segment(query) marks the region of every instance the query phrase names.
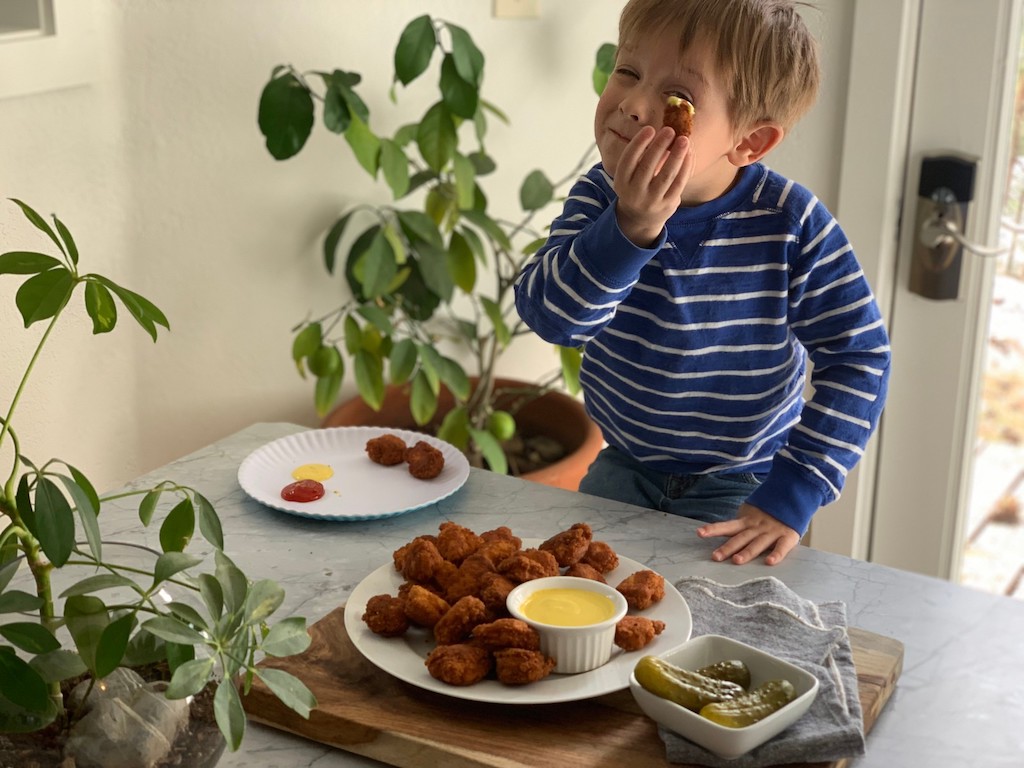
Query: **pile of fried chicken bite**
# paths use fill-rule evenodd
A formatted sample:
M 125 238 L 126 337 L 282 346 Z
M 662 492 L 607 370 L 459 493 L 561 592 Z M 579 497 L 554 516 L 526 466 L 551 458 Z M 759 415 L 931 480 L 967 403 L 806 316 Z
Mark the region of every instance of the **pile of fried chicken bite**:
M 566 575 L 606 582 L 605 576 L 619 565 L 619 557 L 607 543 L 594 540 L 592 530 L 586 523 L 577 523 L 551 537 L 535 548 L 523 548 L 521 539 L 504 526 L 478 534 L 451 521 L 442 523 L 436 535 L 421 535 L 393 552 L 394 566 L 404 580 L 396 595 L 380 594 L 369 598 L 362 619 L 371 631 L 383 637 L 402 637 L 412 626 L 431 631 L 436 644 L 425 663 L 431 677 L 453 686 L 469 686 L 492 676 L 506 685 L 524 685 L 548 677 L 557 661 L 541 653 L 538 632 L 523 621 L 511 617 L 505 605 L 509 593 L 516 585 L 537 578 Z M 642 611 L 664 597 L 664 578 L 651 570 L 639 570 L 616 584 L 631 610 Z M 625 651 L 636 651 L 646 646 L 666 628 L 663 622 L 630 613 L 616 625 L 615 644 Z

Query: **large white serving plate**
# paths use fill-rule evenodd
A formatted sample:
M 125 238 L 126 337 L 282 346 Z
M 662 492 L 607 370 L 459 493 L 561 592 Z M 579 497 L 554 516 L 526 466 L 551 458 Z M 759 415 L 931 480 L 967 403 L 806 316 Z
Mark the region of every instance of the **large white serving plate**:
M 391 517 L 418 509 L 446 498 L 461 488 L 469 474 L 469 464 L 464 454 L 450 444 L 427 435 L 406 430 L 371 427 L 340 427 L 306 431 L 277 439 L 256 449 L 241 463 L 238 473 L 239 484 L 250 497 L 269 507 L 296 515 L 324 520 L 353 521 Z M 419 480 L 410 475 L 406 463 L 385 467 L 371 461 L 365 451 L 366 441 L 384 434 L 395 434 L 411 445 L 422 440 L 441 450 L 446 462 L 440 476 L 429 480 Z M 323 482 L 326 493 L 321 499 L 306 503 L 285 501 L 281 496 L 282 489 L 293 481 L 291 471 L 308 462 L 332 466 L 334 476 Z
M 395 595 L 403 580 L 391 562 L 369 574 L 353 591 L 346 604 L 344 618 L 347 632 L 356 648 L 371 662 L 381 669 L 410 684 L 432 691 L 461 699 L 506 704 L 538 704 L 574 701 L 598 696 L 627 688 L 634 665 L 643 654 L 659 655 L 689 640 L 692 628 L 692 619 L 687 603 L 680 593 L 666 580 L 664 599 L 647 610 L 629 612 L 665 622 L 666 629 L 641 651 L 627 653 L 615 647 L 611 660 L 605 665 L 589 672 L 572 675 L 553 674 L 538 682 L 523 686 L 507 686 L 495 680 L 486 680 L 471 686 L 459 687 L 447 685 L 430 676 L 424 662 L 434 645 L 432 633 L 413 627 L 401 638 L 385 638 L 372 633 L 361 618 L 370 597 L 384 593 Z M 631 573 L 646 568 L 641 563 L 619 555 L 619 567 L 605 575 L 606 581 L 614 586 Z M 542 542 L 524 540 L 524 546 L 536 546 Z

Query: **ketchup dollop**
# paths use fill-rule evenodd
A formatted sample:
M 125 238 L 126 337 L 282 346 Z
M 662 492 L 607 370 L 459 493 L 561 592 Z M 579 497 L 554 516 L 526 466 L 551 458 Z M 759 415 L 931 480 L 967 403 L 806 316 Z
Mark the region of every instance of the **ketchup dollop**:
M 301 503 L 310 502 L 320 499 L 325 495 L 325 488 L 320 482 L 308 479 L 304 479 L 290 484 L 284 487 L 281 492 L 281 496 L 284 500 Z

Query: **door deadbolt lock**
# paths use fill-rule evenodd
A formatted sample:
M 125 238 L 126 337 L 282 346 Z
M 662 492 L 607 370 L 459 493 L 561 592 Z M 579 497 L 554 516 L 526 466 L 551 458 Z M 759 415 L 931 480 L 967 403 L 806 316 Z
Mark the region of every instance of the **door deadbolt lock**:
M 1003 250 L 971 243 L 963 235 L 967 221 L 969 204 L 973 199 L 974 184 L 978 157 L 954 153 L 923 157 L 919 187 L 919 196 L 911 265 L 910 290 L 926 298 L 940 300 L 957 299 L 959 289 L 962 255 L 965 250 L 983 256 L 1000 254 Z

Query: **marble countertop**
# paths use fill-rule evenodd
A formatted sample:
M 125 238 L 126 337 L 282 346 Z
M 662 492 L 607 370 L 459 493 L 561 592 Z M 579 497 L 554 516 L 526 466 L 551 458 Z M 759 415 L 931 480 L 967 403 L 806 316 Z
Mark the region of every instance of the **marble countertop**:
M 710 561 L 711 543 L 697 538 L 694 521 L 473 469 L 463 489 L 441 502 L 403 515 L 370 521 L 327 522 L 285 514 L 252 501 L 237 484 L 237 467 L 250 452 L 269 441 L 306 429 L 295 424 L 257 424 L 137 479 L 130 487 L 146 487 L 166 479 L 195 487 L 212 502 L 223 522 L 226 552 L 253 578 L 274 578 L 286 591 L 285 603 L 273 619 L 303 615 L 310 624 L 338 606 L 368 573 L 390 560 L 393 551 L 417 535 L 436 532 L 439 523 L 450 519 L 478 531 L 505 525 L 543 539 L 581 520 L 590 524 L 597 538 L 673 580 L 697 574 L 725 583 L 735 583 L 761 575 L 775 575 L 803 597 L 817 601 L 843 600 L 847 605 L 849 624 L 903 641 L 905 648 L 904 668 L 895 693 L 868 737 L 866 755 L 852 762 L 852 768 L 881 768 L 958 766 L 1021 768 L 1024 756 L 1024 602 L 974 591 L 954 584 L 803 547 L 796 549 L 781 565 L 770 568 L 756 562 L 740 567 Z M 287 768 L 383 765 L 378 762 L 250 722 L 240 750 L 225 754 L 219 765 Z M 158 530 L 140 530 L 135 502 L 124 500 L 104 508 L 105 539 L 139 541 L 158 546 Z

